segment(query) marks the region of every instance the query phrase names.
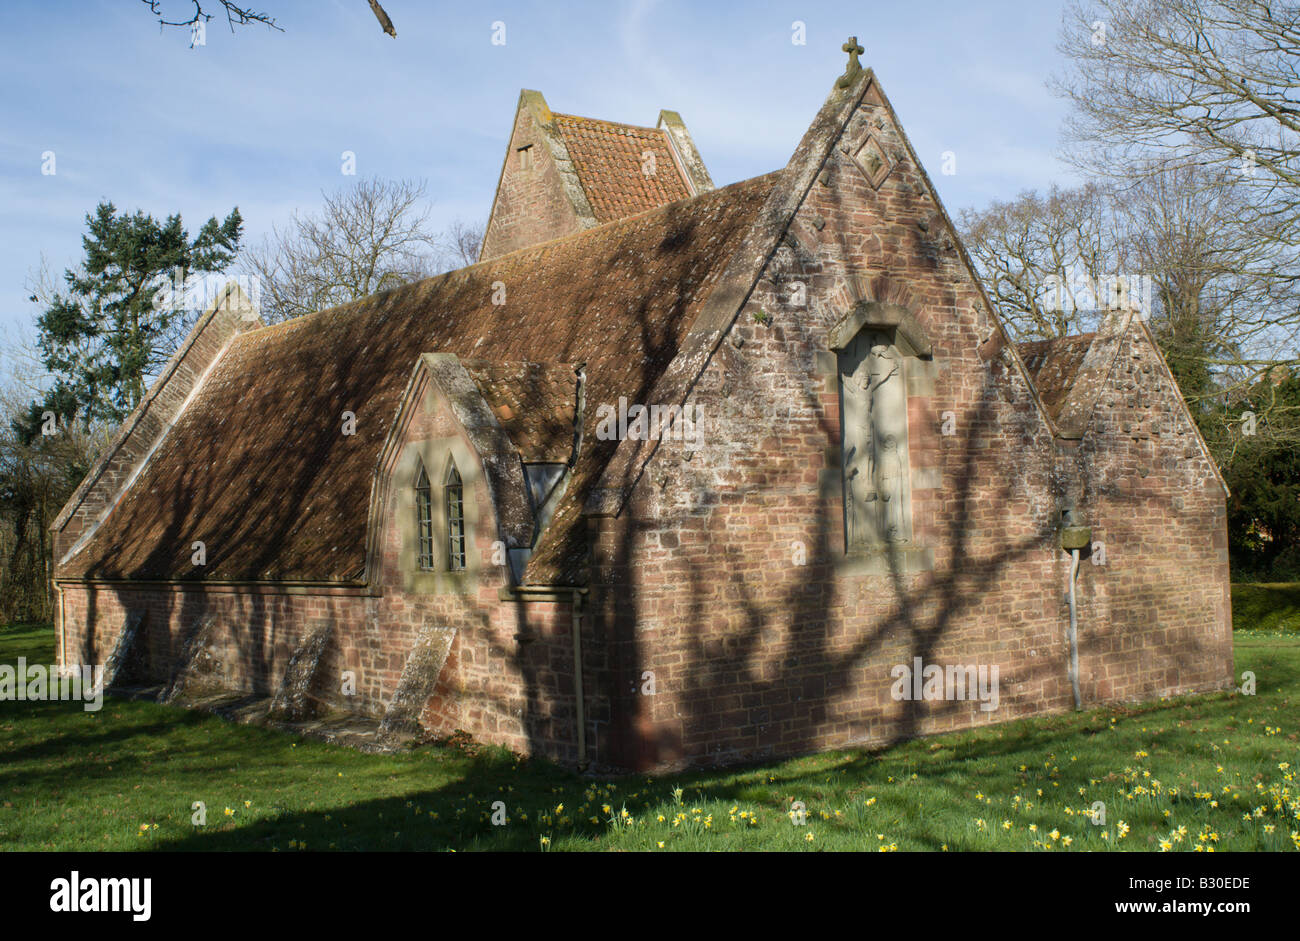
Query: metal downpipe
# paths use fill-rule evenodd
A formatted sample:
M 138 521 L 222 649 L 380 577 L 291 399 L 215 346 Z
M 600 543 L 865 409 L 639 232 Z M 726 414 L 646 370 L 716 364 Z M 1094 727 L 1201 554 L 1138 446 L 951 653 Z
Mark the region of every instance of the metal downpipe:
M 1077 638 L 1077 608 L 1075 586 L 1080 560 L 1080 551 L 1077 547 L 1071 550 L 1072 559 L 1070 572 L 1068 602 L 1070 619 L 1068 636 L 1070 651 L 1069 677 L 1073 694 L 1075 709 L 1079 711 L 1082 707 L 1079 679 L 1078 645 Z

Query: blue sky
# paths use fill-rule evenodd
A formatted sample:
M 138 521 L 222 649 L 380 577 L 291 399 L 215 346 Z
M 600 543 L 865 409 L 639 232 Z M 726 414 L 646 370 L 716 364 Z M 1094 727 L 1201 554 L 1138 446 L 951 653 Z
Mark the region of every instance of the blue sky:
M 0 41 L 0 337 L 30 332 L 36 312 L 23 282 L 44 255 L 55 273 L 80 259 L 85 216 L 101 198 L 160 217 L 179 210 L 192 234 L 205 219 L 239 205 L 251 243 L 298 208 L 318 207 L 321 193 L 355 181 L 340 174 L 342 151 L 355 152 L 359 176 L 425 178 L 436 224 L 487 218 L 520 88 L 539 89 L 554 110 L 653 126 L 661 107 L 681 112 L 717 185 L 724 185 L 784 166 L 846 61 L 840 44 L 856 33 L 950 212 L 1072 178 L 1055 156 L 1064 106 L 1045 89 L 1045 79 L 1062 66 L 1055 49 L 1061 14 L 1060 0 L 728 3 L 658 0 L 526 3 L 383 0 L 399 38 L 384 36 L 365 0 L 256 0 L 285 30 L 248 26 L 231 33 L 220 16 L 207 26 L 206 45 L 190 49 L 188 31 L 161 30 L 145 5 L 135 0 L 8 0 Z M 163 12 L 188 16 L 189 2 L 163 0 Z M 42 153 L 54 151 L 57 174 L 41 175 Z M 791 43 L 794 21 L 806 23 L 806 46 Z M 956 154 L 956 174 L 940 174 L 943 152 Z M 505 23 L 505 46 L 491 44 L 494 21 Z

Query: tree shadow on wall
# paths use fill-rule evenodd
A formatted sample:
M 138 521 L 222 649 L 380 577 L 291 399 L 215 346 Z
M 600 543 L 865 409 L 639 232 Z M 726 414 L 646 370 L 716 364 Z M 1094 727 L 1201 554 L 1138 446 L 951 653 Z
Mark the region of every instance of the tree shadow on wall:
M 684 595 L 655 650 L 647 649 L 642 616 L 648 592 L 636 576 L 646 533 L 668 531 L 666 515 L 639 519 L 632 500 L 623 511 L 620 543 L 608 570 L 623 583 L 595 609 L 599 633 L 611 639 L 614 659 L 605 688 L 615 705 L 614 738 L 635 745 L 619 757 L 627 767 L 742 762 L 821 749 L 829 744 L 898 742 L 952 724 L 989 722 L 969 701 L 941 700 L 857 703 L 861 689 L 888 690 L 892 666 L 961 655 L 963 662 L 995 663 L 1031 636 L 1049 655 L 1017 659 L 1014 674 L 1001 676 L 1003 688 L 1030 690 L 1027 696 L 1004 696 L 1019 713 L 1069 707 L 1065 637 L 1068 556 L 1057 545 L 1058 514 L 1066 487 L 1049 430 L 1016 387 L 1018 372 L 995 335 L 983 360 L 981 385 L 956 434 L 941 438 L 937 457 L 944 474 L 941 498 L 928 501 L 937 515 L 923 537 L 937 558 L 933 571 L 910 573 L 897 550 L 886 552 L 887 575 L 847 578 L 839 572 L 842 556 L 829 534 L 842 530 L 838 473 L 825 473 L 815 502 L 800 499 L 808 469 L 752 442 L 766 463 L 746 491 L 707 489 L 699 506 L 674 512 L 680 564 L 663 573 Z M 765 327 L 788 352 L 784 375 L 806 377 L 797 407 L 818 418 L 793 432 L 797 440 L 841 441 L 841 431 L 819 397 L 824 393 L 805 360 L 826 341 L 807 319 L 789 315 Z M 770 520 L 813 505 L 810 514 L 773 541 L 748 539 L 726 523 L 726 509 L 741 500 Z M 670 691 L 675 708 L 670 715 L 629 692 L 670 651 L 682 651 L 686 664 L 670 671 L 682 681 Z M 1008 605 L 1005 581 L 1022 573 L 1041 573 L 1044 612 L 1033 598 Z M 1112 489 L 1107 498 L 1122 513 L 1142 514 L 1146 496 Z M 806 564 L 780 563 L 786 532 L 808 544 Z M 929 258 L 936 273 L 941 261 L 933 246 L 905 244 L 893 252 Z M 855 627 L 846 613 L 856 604 L 871 614 Z M 626 491 L 647 486 L 632 470 L 622 482 Z M 818 275 L 795 254 L 800 279 Z M 887 253 L 880 270 L 907 270 Z M 1200 656 L 1204 645 L 1194 644 L 1184 657 Z M 1088 656 L 1090 639 L 1083 635 L 1080 656 Z M 841 258 L 854 257 L 843 243 Z

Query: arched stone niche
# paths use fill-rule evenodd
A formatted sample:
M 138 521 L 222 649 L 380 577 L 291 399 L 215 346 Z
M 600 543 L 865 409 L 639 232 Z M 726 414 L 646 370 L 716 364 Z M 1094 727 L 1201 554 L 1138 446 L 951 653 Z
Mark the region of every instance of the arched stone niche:
M 933 354 L 931 343 L 915 317 L 904 307 L 872 301 L 859 302 L 831 331 L 830 344 L 836 355 L 841 417 L 841 459 L 846 557 L 890 557 L 911 569 L 930 555 L 914 546 L 912 511 L 912 469 L 909 451 L 908 406 L 909 374 Z
M 895 343 L 905 355 L 927 359 L 932 357 L 932 344 L 919 322 L 907 308 L 900 305 L 873 301 L 860 301 L 831 330 L 829 340 L 831 349 L 839 352 L 846 348 L 864 328 L 872 328 L 891 332 Z

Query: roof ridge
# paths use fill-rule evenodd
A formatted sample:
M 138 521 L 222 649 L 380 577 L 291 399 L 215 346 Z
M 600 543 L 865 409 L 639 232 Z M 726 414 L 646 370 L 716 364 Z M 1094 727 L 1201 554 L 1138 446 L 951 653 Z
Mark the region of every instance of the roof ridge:
M 513 257 L 532 252 L 539 253 L 560 243 L 590 236 L 594 233 L 607 233 L 619 226 L 626 225 L 654 213 L 665 212 L 673 207 L 698 200 L 703 200 L 755 181 L 780 174 L 781 169 L 762 174 L 623 217 L 572 233 L 516 249 L 510 252 L 411 282 L 323 309 L 246 331 L 239 338 L 262 336 L 275 329 L 301 323 L 311 318 L 366 302 L 379 294 L 403 292 L 466 272 L 481 266 L 498 264 Z
M 1039 337 L 1022 339 L 1014 341 L 1015 345 L 1020 346 L 1025 346 L 1031 344 L 1050 344 L 1065 341 L 1075 341 L 1087 339 L 1094 339 L 1098 332 L 1094 330 L 1075 334 L 1070 334 L 1054 337 Z
M 563 113 L 552 111 L 552 116 L 556 119 L 567 119 L 591 123 L 605 124 L 610 126 L 631 128 L 648 131 L 666 136 L 666 130 L 661 127 L 655 127 L 624 122 L 578 115 Z

